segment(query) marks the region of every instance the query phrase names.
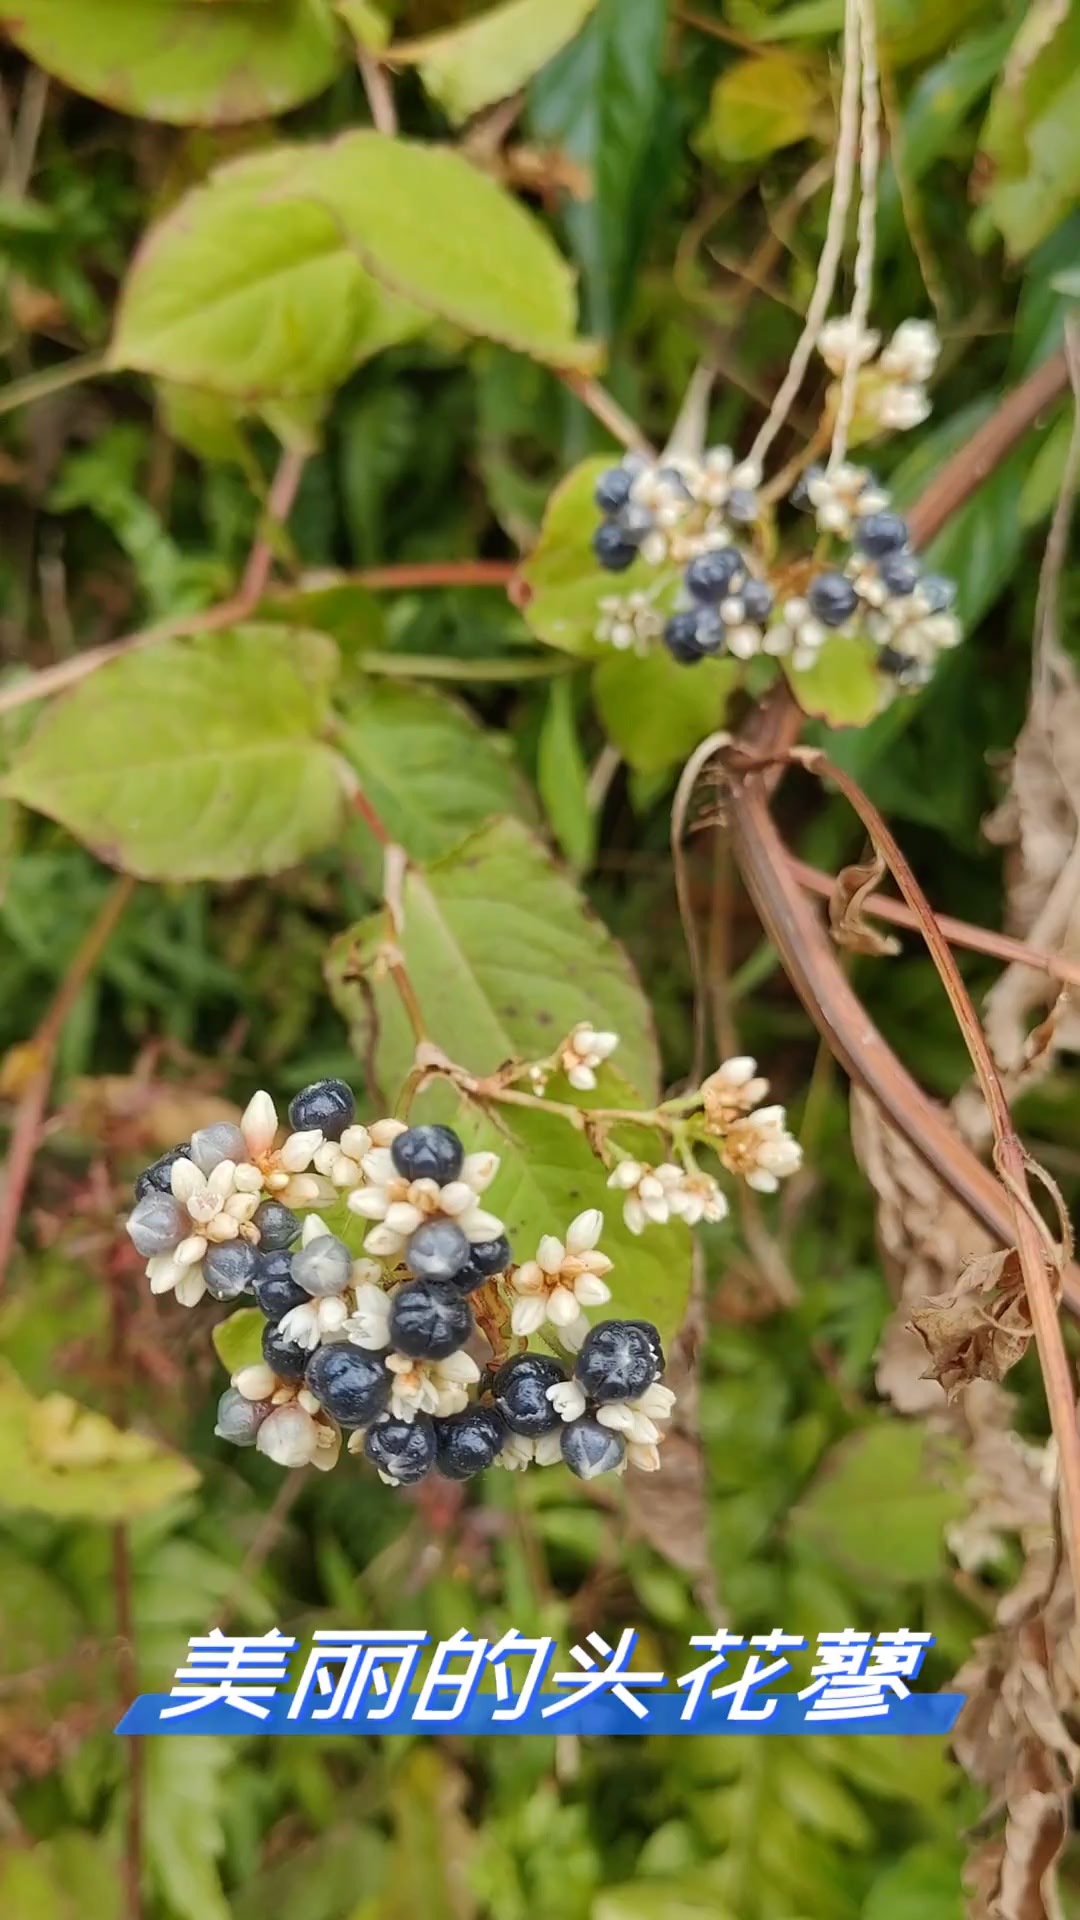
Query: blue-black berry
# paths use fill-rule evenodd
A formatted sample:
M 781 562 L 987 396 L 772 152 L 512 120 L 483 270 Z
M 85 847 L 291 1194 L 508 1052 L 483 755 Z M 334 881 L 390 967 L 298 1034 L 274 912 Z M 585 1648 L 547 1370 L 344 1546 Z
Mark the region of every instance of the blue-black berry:
M 611 572 L 622 572 L 631 566 L 637 555 L 637 542 L 629 538 L 614 520 L 603 521 L 595 531 L 592 538 L 593 552 L 600 566 Z
M 217 1122 L 195 1131 L 190 1140 L 189 1157 L 198 1169 L 207 1177 L 224 1159 L 237 1163 L 247 1162 L 248 1154 L 245 1138 L 239 1127 L 233 1123 Z
M 621 465 L 607 470 L 600 475 L 595 486 L 594 497 L 597 507 L 606 515 L 614 515 L 626 504 L 632 488 L 635 476 L 631 470 Z
M 451 1276 L 454 1284 L 462 1293 L 470 1293 L 480 1287 L 493 1275 L 503 1273 L 511 1263 L 513 1256 L 509 1241 L 504 1235 L 490 1241 L 470 1243 L 469 1256 L 464 1266 Z
M 254 1445 L 261 1424 L 271 1410 L 271 1403 L 247 1400 L 236 1388 L 228 1387 L 219 1399 L 214 1430 L 215 1435 L 237 1446 L 246 1447 Z
M 909 543 L 909 531 L 906 523 L 902 517 L 890 511 L 882 511 L 865 515 L 855 521 L 853 543 L 858 550 L 874 558 L 878 558 L 901 549 Z
M 419 1125 L 409 1128 L 394 1139 L 391 1148 L 391 1158 L 398 1173 L 407 1180 L 431 1179 L 442 1185 L 458 1180 L 464 1163 L 464 1147 L 458 1135 L 449 1127 L 442 1125 Z
M 575 1376 L 590 1400 L 601 1402 L 638 1398 L 658 1379 L 665 1363 L 658 1330 L 652 1323 L 634 1320 L 609 1320 L 593 1325 L 586 1337 L 575 1363 Z
M 852 583 L 844 574 L 830 569 L 814 577 L 807 591 L 807 601 L 813 613 L 824 625 L 834 628 L 842 626 L 858 610 L 858 596 Z
M 291 1257 L 287 1250 L 279 1249 L 266 1253 L 260 1251 L 257 1257 L 257 1268 L 253 1284 L 257 1305 L 268 1319 L 276 1323 L 295 1307 L 309 1303 L 310 1295 L 292 1279 Z
M 891 646 L 887 645 L 879 649 L 877 659 L 881 670 L 901 682 L 910 679 L 918 664 L 914 658 Z
M 395 1349 L 413 1358 L 439 1360 L 463 1348 L 473 1331 L 473 1316 L 467 1301 L 458 1289 L 450 1283 L 419 1279 L 404 1283 L 395 1294 L 391 1305 L 389 1321 L 390 1342 Z
M 773 609 L 774 595 L 767 582 L 752 578 L 748 578 L 738 592 L 742 601 L 745 619 L 756 624 L 763 624 Z
M 534 1438 L 550 1431 L 560 1424 L 560 1416 L 547 1397 L 548 1388 L 566 1380 L 566 1370 L 555 1358 L 533 1352 L 526 1352 L 506 1361 L 496 1373 L 493 1384 L 493 1398 L 496 1409 L 513 1432 Z
M 902 550 L 883 555 L 878 566 L 879 577 L 892 596 L 905 597 L 913 593 L 919 582 L 919 565 L 913 555 Z
M 425 1478 L 436 1463 L 436 1438 L 433 1423 L 429 1416 L 419 1414 L 410 1423 L 387 1414 L 382 1416 L 367 1430 L 364 1442 L 364 1453 L 372 1464 L 401 1484 L 414 1484 Z
M 345 1429 L 365 1426 L 385 1410 L 390 1398 L 392 1377 L 382 1358 L 343 1342 L 335 1342 L 318 1348 L 307 1359 L 304 1383 L 327 1414 Z
M 666 623 L 663 635 L 664 643 L 673 658 L 681 664 L 695 664 L 706 657 L 721 652 L 724 641 L 724 627 L 712 610 L 703 606 L 674 613 Z
M 290 1262 L 292 1278 L 312 1297 L 326 1297 L 339 1294 L 348 1286 L 352 1275 L 353 1255 L 343 1241 L 328 1233 L 317 1237 L 293 1253 Z
M 263 1330 L 262 1349 L 264 1360 L 282 1380 L 295 1381 L 302 1379 L 310 1357 L 307 1349 L 288 1339 L 281 1333 L 279 1325 L 268 1321 Z
M 625 1456 L 625 1443 L 621 1434 L 601 1424 L 592 1415 L 586 1414 L 564 1426 L 561 1438 L 562 1457 L 568 1468 L 579 1478 L 588 1480 L 617 1468 Z
M 171 1193 L 171 1168 L 178 1159 L 189 1157 L 189 1142 L 183 1142 L 169 1150 L 137 1176 L 134 1188 L 135 1200 L 139 1201 L 152 1191 L 166 1194 Z
M 287 1248 L 301 1233 L 301 1221 L 291 1210 L 276 1200 L 269 1199 L 262 1202 L 255 1212 L 252 1223 L 259 1234 L 258 1244 L 261 1252 L 269 1252 Z
M 446 1478 L 460 1481 L 467 1480 L 490 1466 L 502 1449 L 507 1437 L 506 1424 L 496 1409 L 489 1406 L 472 1406 L 456 1414 L 435 1420 L 438 1471 Z
M 254 1247 L 245 1241 L 237 1239 L 211 1246 L 204 1258 L 203 1271 L 208 1293 L 217 1301 L 229 1301 L 252 1289 L 258 1270 L 258 1255 Z
M 926 574 L 919 583 L 919 594 L 930 612 L 935 613 L 949 610 L 955 602 L 957 591 L 956 582 L 941 574 Z
M 320 1130 L 326 1139 L 339 1140 L 342 1134 L 353 1122 L 355 1115 L 355 1098 L 352 1091 L 343 1080 L 330 1078 L 311 1083 L 295 1095 L 288 1108 L 290 1126 L 297 1131 Z
M 190 1232 L 188 1216 L 177 1200 L 169 1193 L 151 1190 L 138 1201 L 125 1222 L 126 1230 L 137 1252 L 146 1259 L 172 1252 Z
M 407 1240 L 403 1254 L 405 1263 L 416 1278 L 441 1282 L 452 1281 L 465 1268 L 470 1256 L 470 1244 L 462 1229 L 451 1219 L 439 1218 L 424 1222 Z
M 743 570 L 743 560 L 735 548 L 727 547 L 709 551 L 694 558 L 687 566 L 684 581 L 687 591 L 697 600 L 705 604 L 715 604 L 727 596 L 736 578 Z

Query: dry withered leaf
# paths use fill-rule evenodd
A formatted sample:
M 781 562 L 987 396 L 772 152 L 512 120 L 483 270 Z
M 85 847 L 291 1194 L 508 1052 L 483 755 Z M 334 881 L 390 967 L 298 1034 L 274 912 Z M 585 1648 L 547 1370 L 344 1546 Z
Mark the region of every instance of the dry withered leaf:
M 1023 1355 L 1033 1335 L 1019 1258 L 1014 1248 L 987 1254 L 970 1261 L 953 1288 L 925 1301 L 911 1312 L 909 1324 L 924 1342 L 929 1361 L 925 1376 L 939 1381 L 951 1400 L 975 1378 L 1000 1382 Z
M 839 871 L 828 905 L 830 929 L 837 944 L 847 950 L 875 957 L 893 957 L 901 951 L 900 942 L 896 937 L 885 933 L 867 918 L 864 908 L 867 900 L 873 895 L 888 870 L 880 854 L 876 853 L 873 860 L 864 865 L 851 865 Z

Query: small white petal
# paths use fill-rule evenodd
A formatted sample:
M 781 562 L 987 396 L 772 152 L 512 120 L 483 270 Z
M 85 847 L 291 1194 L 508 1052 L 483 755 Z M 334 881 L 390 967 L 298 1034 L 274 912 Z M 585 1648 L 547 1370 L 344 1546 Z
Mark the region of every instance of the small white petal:
M 365 1236 L 364 1247 L 370 1254 L 383 1258 L 389 1258 L 401 1252 L 404 1243 L 402 1237 L 389 1229 L 383 1224 L 378 1224 Z
M 518 1296 L 514 1302 L 511 1315 L 511 1329 L 516 1336 L 528 1337 L 537 1332 L 544 1323 L 547 1316 L 547 1301 L 542 1297 L 532 1297 Z
M 404 1239 L 413 1233 L 423 1222 L 424 1216 L 419 1208 L 405 1201 L 395 1201 L 387 1207 L 384 1219 L 385 1227 L 392 1233 Z
M 269 1093 L 260 1090 L 253 1095 L 241 1118 L 240 1127 L 252 1155 L 264 1154 L 272 1147 L 278 1128 L 277 1112 Z
M 548 1466 L 558 1464 L 561 1459 L 561 1430 L 557 1428 L 541 1436 L 535 1441 L 534 1458 L 537 1465 Z
M 566 1235 L 566 1251 L 572 1254 L 582 1254 L 595 1248 L 602 1232 L 604 1221 L 603 1213 L 598 1209 L 588 1209 L 577 1215 L 571 1222 Z
M 459 1217 L 458 1223 L 471 1242 L 481 1242 L 498 1238 L 504 1233 L 504 1222 L 493 1214 L 479 1208 Z
M 587 1066 L 583 1064 L 572 1066 L 567 1073 L 567 1080 L 574 1089 L 581 1091 L 589 1091 L 594 1089 L 597 1084 L 595 1073 Z
M 566 1256 L 566 1249 L 562 1241 L 552 1235 L 546 1235 L 541 1239 L 536 1256 L 536 1262 L 545 1274 L 554 1275 L 560 1271 Z
M 631 1441 L 627 1447 L 626 1462 L 641 1471 L 650 1472 L 659 1471 L 660 1457 L 656 1444 L 645 1445 Z
M 187 1308 L 192 1308 L 200 1303 L 206 1292 L 206 1282 L 201 1264 L 196 1264 L 181 1270 L 174 1287 L 174 1296 L 179 1304 Z
M 319 1344 L 320 1334 L 318 1314 L 313 1305 L 303 1304 L 285 1314 L 279 1324 L 279 1330 L 284 1338 L 308 1351 L 314 1350 Z
M 559 1327 L 575 1323 L 580 1315 L 580 1308 L 574 1293 L 564 1286 L 556 1286 L 547 1299 L 547 1315 L 552 1324 Z
M 203 1191 L 205 1186 L 205 1179 L 193 1162 L 182 1157 L 173 1163 L 170 1173 L 170 1182 L 174 1197 L 184 1204 L 194 1195 Z
M 500 1164 L 500 1156 L 488 1150 L 467 1155 L 463 1163 L 460 1178 L 477 1194 L 484 1192 L 494 1179 Z
M 448 1217 L 453 1218 L 466 1212 L 476 1204 L 476 1192 L 463 1178 L 449 1183 L 440 1190 L 438 1200 L 439 1210 Z
M 385 1217 L 389 1204 L 384 1190 L 376 1185 L 358 1189 L 349 1195 L 347 1205 L 350 1211 L 366 1219 L 381 1220 Z
M 262 1191 L 263 1177 L 259 1168 L 249 1163 L 245 1162 L 237 1165 L 234 1174 L 234 1185 L 237 1192 L 258 1195 Z
M 565 1422 L 574 1420 L 584 1413 L 587 1403 L 584 1391 L 576 1380 L 568 1380 L 555 1384 L 547 1389 L 546 1396 Z
M 763 1193 L 774 1193 L 778 1190 L 779 1182 L 775 1175 L 759 1168 L 746 1176 L 746 1186 Z
M 252 1401 L 262 1401 L 270 1398 L 277 1386 L 277 1379 L 272 1369 L 263 1361 L 240 1370 L 231 1376 L 231 1384 L 246 1399 Z
M 174 1251 L 172 1257 L 177 1267 L 181 1268 L 196 1265 L 202 1260 L 207 1250 L 207 1240 L 202 1234 L 195 1234 L 184 1239 Z
M 316 1214 L 310 1214 L 304 1220 L 301 1231 L 301 1247 L 307 1247 L 315 1240 L 328 1234 L 330 1230 L 325 1221 Z
M 636 1236 L 641 1234 L 648 1223 L 647 1218 L 643 1205 L 636 1195 L 630 1194 L 624 1203 L 623 1212 L 624 1223 L 630 1232 Z
M 611 1173 L 607 1183 L 608 1187 L 623 1190 L 635 1189 L 643 1173 L 642 1164 L 630 1159 L 620 1162 Z
M 361 1165 L 366 1178 L 375 1185 L 386 1186 L 399 1178 L 389 1148 L 380 1146 L 374 1148 L 364 1156 Z
M 294 1403 L 274 1409 L 261 1424 L 256 1440 L 256 1448 L 281 1466 L 296 1468 L 313 1461 L 320 1445 L 315 1419 Z
M 372 1124 L 369 1130 L 372 1141 L 376 1149 L 387 1149 L 399 1135 L 407 1130 L 406 1123 L 395 1118 L 387 1118 Z
M 594 1274 L 586 1272 L 578 1275 L 574 1283 L 574 1296 L 581 1307 L 597 1306 L 607 1303 L 611 1298 L 611 1290 L 603 1280 Z
M 370 1150 L 372 1144 L 371 1135 L 363 1125 L 354 1124 L 343 1131 L 339 1144 L 341 1152 L 359 1163 Z
M 282 1165 L 291 1173 L 298 1173 L 306 1171 L 323 1142 L 322 1132 L 318 1129 L 300 1131 L 290 1134 L 281 1147 L 279 1156 Z
M 568 1350 L 575 1352 L 579 1351 L 590 1330 L 590 1322 L 584 1314 L 580 1314 L 575 1321 L 561 1328 L 560 1335 L 563 1344 Z

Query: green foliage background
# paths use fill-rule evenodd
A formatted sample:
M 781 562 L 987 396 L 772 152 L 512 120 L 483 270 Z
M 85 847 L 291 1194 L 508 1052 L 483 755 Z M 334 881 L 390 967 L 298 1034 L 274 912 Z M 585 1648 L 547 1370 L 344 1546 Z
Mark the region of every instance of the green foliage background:
M 529 625 L 497 586 L 358 585 L 358 570 L 511 560 L 534 545 L 551 489 L 611 442 L 555 370 L 599 365 L 616 401 L 661 442 L 703 351 L 720 366 L 710 433 L 746 445 L 792 346 L 822 240 L 840 0 L 739 0 L 699 16 L 654 0 L 518 0 L 509 21 L 451 4 L 304 0 L 23 0 L 2 59 L 8 111 L 0 202 L 0 344 L 20 407 L 0 420 L 2 683 L 156 621 L 181 623 L 234 593 L 253 540 L 268 529 L 282 589 L 238 627 L 138 650 L 47 709 L 27 704 L 2 717 L 0 1028 L 9 1118 L 35 1062 L 27 1046 L 121 868 L 143 880 L 63 1028 L 51 1110 L 0 1312 L 0 1911 L 31 1920 L 113 1920 L 130 1911 L 131 1755 L 110 1733 L 127 1680 L 116 1607 L 129 1557 L 138 1686 L 166 1687 L 191 1632 L 330 1625 L 580 1632 L 640 1626 L 640 1663 L 679 1673 L 716 1600 L 739 1629 L 928 1626 L 939 1640 L 929 1678 L 947 1685 L 1018 1565 L 1012 1552 L 982 1581 L 957 1577 L 943 1531 L 966 1507 L 964 1462 L 878 1402 L 872 1360 L 891 1302 L 875 1249 L 873 1198 L 850 1157 L 845 1096 L 741 898 L 733 908 L 729 1013 L 797 1120 L 810 1174 L 766 1220 L 800 1293 L 782 1310 L 736 1226 L 703 1234 L 708 1299 L 699 1411 L 707 1496 L 625 1519 L 620 1491 L 591 1497 L 559 1471 L 404 1498 L 346 1465 L 273 1512 L 279 1471 L 211 1438 L 220 1374 L 201 1319 L 146 1297 L 115 1239 L 127 1180 L 222 1101 L 342 1072 L 372 1106 L 402 1057 L 389 1010 L 372 1047 L 369 1007 L 346 975 L 380 905 L 373 841 L 341 802 L 336 755 L 343 755 L 423 874 L 409 883 L 438 906 L 415 960 L 439 989 L 438 914 L 466 916 L 474 993 L 458 1052 L 502 1039 L 482 964 L 500 940 L 523 978 L 541 928 L 553 929 L 547 967 L 517 998 L 522 1045 L 567 1008 L 620 1026 L 622 1067 L 642 1098 L 688 1069 L 691 1006 L 666 838 L 679 763 L 730 707 L 732 678 L 590 656 L 596 579 L 583 579 L 584 477 L 571 481 L 565 533 L 535 563 Z M 954 1920 L 976 1794 L 936 1744 L 855 1740 L 258 1740 L 151 1741 L 137 1777 L 144 1912 L 154 1920 L 391 1920 L 420 1909 L 432 1920 Z M 1041 47 L 1049 6 L 881 0 L 891 154 L 882 184 L 876 321 L 935 311 L 946 343 L 931 424 L 880 461 L 905 500 L 1060 340 L 1080 243 L 1076 5 Z M 1025 706 L 1038 554 L 1066 456 L 1064 402 L 1008 458 L 935 543 L 934 560 L 956 576 L 970 636 L 924 694 L 828 742 L 896 824 L 936 905 L 991 927 L 1002 922 L 1001 861 L 979 832 Z M 941 1097 L 962 1083 L 965 1060 L 930 969 L 910 943 L 899 961 L 855 961 L 856 986 L 910 1068 Z M 832 871 L 861 850 L 850 814 L 796 783 L 782 804 L 792 844 Z M 1074 1183 L 1078 1085 L 1057 1072 L 1020 1113 L 1039 1158 Z M 374 136 L 348 33 L 369 47 L 411 41 L 395 92 L 408 149 Z M 500 166 L 485 173 L 449 149 L 467 122 L 520 87 L 525 95 Z M 620 1248 L 620 1275 L 663 1296 L 674 1325 L 689 1281 L 686 1246 Z M 267 524 L 264 498 L 280 444 L 308 454 L 287 535 Z M 1037 1375 L 1023 1366 L 1020 1422 L 1043 1431 Z M 581 1172 L 557 1168 L 535 1204 L 553 1206 Z M 694 867 L 706 909 L 716 875 L 708 845 Z M 630 954 L 640 988 L 570 882 Z M 482 859 L 478 908 L 458 848 Z M 818 183 L 790 219 L 790 196 L 813 167 Z M 1021 27 L 1030 52 L 998 79 Z

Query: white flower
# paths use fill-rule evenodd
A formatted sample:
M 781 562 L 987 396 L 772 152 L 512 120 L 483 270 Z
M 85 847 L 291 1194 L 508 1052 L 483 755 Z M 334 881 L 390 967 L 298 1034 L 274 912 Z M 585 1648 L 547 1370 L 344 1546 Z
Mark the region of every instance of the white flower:
M 259 1362 L 232 1374 L 230 1383 L 246 1399 L 253 1401 L 264 1401 L 272 1397 L 278 1385 L 277 1377 L 265 1362 Z
M 873 359 L 880 343 L 880 334 L 875 330 L 857 326 L 852 315 L 837 317 L 827 321 L 818 334 L 817 347 L 822 359 L 835 375 L 841 376 L 846 366 L 853 360 L 857 366 L 863 366 Z
M 503 1221 L 480 1207 L 478 1197 L 490 1184 L 499 1166 L 499 1156 L 487 1151 L 466 1156 L 458 1179 L 440 1187 L 432 1178 L 410 1181 L 397 1171 L 388 1145 L 377 1145 L 368 1152 L 361 1163 L 365 1184 L 349 1193 L 347 1204 L 350 1210 L 374 1223 L 363 1244 L 368 1252 L 383 1259 L 399 1255 L 412 1233 L 428 1218 L 451 1217 L 472 1242 L 494 1239 L 503 1233 Z
M 595 637 L 600 643 L 610 644 L 616 651 L 632 651 L 642 654 L 647 652 L 652 642 L 658 638 L 663 628 L 663 616 L 659 613 L 647 594 L 639 591 L 623 596 L 606 596 L 599 601 L 599 616 L 595 630 Z
M 785 1109 L 781 1104 L 762 1108 L 734 1122 L 717 1148 L 718 1157 L 728 1170 L 746 1180 L 747 1185 L 758 1191 L 769 1193 L 776 1191 L 780 1180 L 796 1172 L 802 1163 L 802 1152 L 798 1143 L 787 1130 Z
M 343 1330 L 349 1342 L 375 1352 L 383 1352 L 390 1345 L 389 1320 L 393 1294 L 384 1291 L 369 1274 L 355 1285 L 353 1312 L 343 1323 Z M 354 1281 L 359 1267 L 368 1268 L 372 1263 L 358 1262 L 354 1268 Z
M 340 1192 L 351 1191 L 363 1183 L 362 1162 L 374 1143 L 371 1132 L 363 1125 L 355 1124 L 344 1130 L 339 1140 L 325 1140 L 314 1152 L 312 1163 L 316 1171 L 330 1180 L 333 1187 Z
M 511 1433 L 494 1463 L 511 1471 L 524 1471 L 533 1463 L 542 1466 L 557 1464 L 561 1458 L 561 1430 L 557 1428 L 533 1440 Z
M 850 540 L 856 520 L 867 514 L 885 509 L 889 505 L 890 495 L 877 485 L 869 471 L 849 463 L 839 463 L 830 474 L 820 467 L 809 467 L 803 477 L 802 489 L 814 513 L 818 530 Z
M 665 1225 L 672 1216 L 672 1196 L 681 1185 L 684 1176 L 681 1168 L 667 1162 L 655 1168 L 628 1158 L 620 1162 L 609 1177 L 608 1186 L 624 1193 L 623 1216 L 626 1227 L 637 1236 L 650 1224 Z
M 297 1468 L 313 1462 L 320 1447 L 319 1425 L 313 1416 L 295 1401 L 273 1408 L 260 1425 L 256 1439 L 256 1448 L 282 1467 Z
M 325 1295 L 304 1302 L 284 1315 L 279 1324 L 281 1335 L 307 1351 L 312 1351 L 324 1341 L 340 1334 L 346 1325 L 350 1312 L 349 1303 L 345 1295 Z
M 922 387 L 903 383 L 889 382 L 880 387 L 873 397 L 871 409 L 878 425 L 886 431 L 910 431 L 928 418 L 932 410 L 930 401 Z
M 799 595 L 785 600 L 780 612 L 780 618 L 767 629 L 762 644 L 764 652 L 772 655 L 791 656 L 793 666 L 798 670 L 804 670 L 813 666 L 828 635 L 828 628 L 814 616 L 808 602 Z
M 179 1305 L 190 1308 L 199 1304 L 207 1289 L 200 1258 L 182 1264 L 176 1256 L 192 1243 L 186 1240 L 173 1254 L 154 1256 L 147 1262 L 146 1271 L 152 1293 L 158 1296 L 172 1291 Z
M 712 1130 L 723 1131 L 734 1120 L 760 1103 L 769 1092 L 768 1080 L 757 1074 L 757 1062 L 750 1056 L 735 1056 L 724 1062 L 706 1079 L 701 1088 L 702 1102 L 707 1123 Z
M 729 1210 L 727 1199 L 712 1176 L 697 1168 L 685 1170 L 680 1186 L 672 1192 L 670 1202 L 672 1214 L 692 1227 L 702 1223 L 717 1224 L 726 1218 Z
M 192 1240 L 202 1241 L 198 1251 L 185 1252 L 190 1241 L 183 1241 L 172 1257 L 183 1266 L 203 1257 L 208 1243 L 235 1239 L 252 1219 L 260 1200 L 259 1190 L 236 1190 L 236 1176 L 240 1169 L 230 1159 L 219 1162 L 208 1176 L 201 1173 L 191 1160 L 182 1157 L 173 1163 L 170 1176 L 173 1195 L 185 1209 L 193 1227 Z
M 253 1095 L 241 1117 L 240 1128 L 246 1142 L 251 1163 L 258 1171 L 266 1191 L 287 1206 L 308 1206 L 324 1203 L 334 1195 L 326 1181 L 308 1171 L 323 1141 L 322 1132 L 316 1129 L 289 1134 L 279 1149 L 274 1146 L 278 1131 L 278 1117 L 273 1101 L 267 1092 L 260 1090 Z
M 901 323 L 881 353 L 879 363 L 882 371 L 893 379 L 920 386 L 931 378 L 940 356 L 941 344 L 937 330 L 930 321 L 909 318 Z
M 611 1271 L 612 1261 L 596 1249 L 603 1226 L 603 1214 L 594 1208 L 576 1216 L 567 1230 L 565 1242 L 550 1234 L 541 1239 L 535 1258 L 510 1272 L 510 1287 L 515 1297 L 511 1315 L 511 1331 L 524 1338 L 536 1332 L 548 1321 L 559 1329 L 567 1345 L 579 1346 L 588 1327 L 581 1309 L 605 1303 L 612 1296 L 603 1276 Z
M 619 1045 L 619 1035 L 609 1031 L 597 1031 L 589 1023 L 583 1022 L 575 1026 L 560 1050 L 559 1063 L 571 1086 L 580 1092 L 596 1088 L 596 1071 Z
M 575 1379 L 569 1379 L 554 1384 L 546 1390 L 546 1396 L 560 1416 L 562 1422 L 569 1422 L 579 1417 L 585 1412 L 587 1404 L 586 1396 L 579 1382 Z
M 480 1367 L 465 1351 L 459 1351 L 439 1361 L 418 1360 L 397 1352 L 388 1354 L 386 1364 L 394 1376 L 389 1411 L 397 1418 L 411 1423 L 419 1412 L 441 1417 L 463 1410 L 469 1403 L 468 1389 L 480 1379 Z
M 596 1410 L 597 1422 L 624 1435 L 626 1450 L 623 1468 L 631 1466 L 641 1471 L 657 1471 L 660 1466 L 659 1447 L 665 1436 L 664 1430 L 671 1416 L 676 1397 L 672 1390 L 656 1381 L 638 1398 L 606 1403 Z

